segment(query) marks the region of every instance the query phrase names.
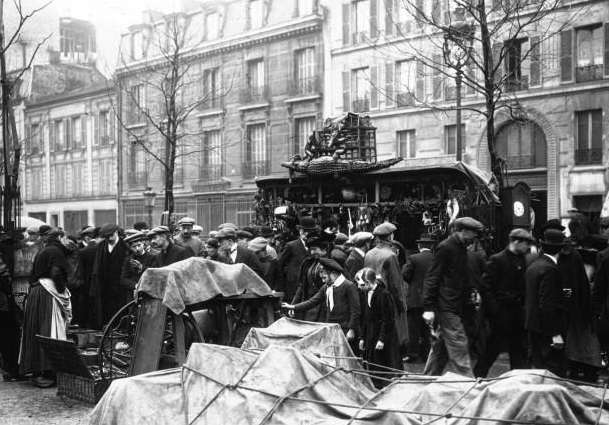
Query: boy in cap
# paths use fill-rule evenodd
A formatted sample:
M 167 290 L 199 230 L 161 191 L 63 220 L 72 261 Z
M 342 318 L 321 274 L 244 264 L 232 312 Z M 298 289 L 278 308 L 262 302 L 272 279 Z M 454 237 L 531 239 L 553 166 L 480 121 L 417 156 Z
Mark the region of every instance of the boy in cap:
M 146 251 L 146 244 L 147 238 L 146 234 L 142 232 L 139 232 L 124 239 L 125 241 L 130 247 L 132 253 L 124 260 L 121 275 L 121 286 L 128 291 L 126 295 L 128 297 L 133 291 L 144 271 L 149 267 L 153 267 L 156 260 L 156 256 Z
M 323 257 L 319 259 L 320 264 L 319 271 L 323 285 L 313 297 L 306 301 L 300 303 L 294 304 L 283 303 L 283 307 L 291 311 L 299 312 L 308 310 L 321 305 L 323 313 L 318 321 L 323 321 L 327 323 L 338 323 L 345 334 L 353 349 L 357 346 L 354 344 L 358 328 L 360 313 L 360 305 L 357 287 L 354 283 L 346 279 L 343 273 L 343 268 L 335 261 L 331 259 Z
M 473 281 L 470 277 L 468 254 L 467 248 L 475 240 L 477 233 L 483 229 L 483 225 L 478 221 L 470 217 L 462 217 L 455 220 L 453 224 L 454 232 L 437 246 L 431 265 L 424 281 L 422 302 L 424 311 L 423 317 L 428 326 L 437 326 L 438 331 L 437 336 L 433 339 L 430 353 L 425 367 L 424 374 L 431 375 L 441 375 L 445 369 L 464 376 L 473 377 L 472 363 L 469 350 L 469 340 L 465 326 L 471 319 L 468 315 L 467 307 L 476 291 Z

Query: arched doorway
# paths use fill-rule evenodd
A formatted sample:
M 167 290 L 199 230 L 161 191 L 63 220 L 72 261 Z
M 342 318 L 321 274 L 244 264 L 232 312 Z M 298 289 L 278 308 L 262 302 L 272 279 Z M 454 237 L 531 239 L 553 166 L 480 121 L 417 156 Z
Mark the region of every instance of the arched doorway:
M 518 182 L 523 182 L 530 186 L 533 194 L 531 206 L 535 214 L 535 223 L 534 230 L 535 234 L 541 225 L 547 221 L 548 201 L 548 145 L 544 131 L 538 124 L 529 120 L 524 121 L 508 121 L 497 130 L 496 137 L 496 145 L 499 156 L 505 160 L 507 168 L 507 185 L 513 185 Z

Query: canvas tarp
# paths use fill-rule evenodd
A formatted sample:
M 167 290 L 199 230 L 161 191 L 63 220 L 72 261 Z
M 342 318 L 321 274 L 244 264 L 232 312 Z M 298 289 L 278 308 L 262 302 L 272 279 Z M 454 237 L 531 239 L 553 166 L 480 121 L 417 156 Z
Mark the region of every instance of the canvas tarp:
M 458 424 L 507 424 L 511 423 L 564 424 L 609 424 L 609 412 L 605 409 L 599 414 L 602 398 L 607 396 L 602 388 L 580 387 L 555 377 L 547 371 L 531 370 L 514 371 L 495 379 L 479 381 L 451 374 L 439 378 L 415 376 L 400 378 L 379 393 L 364 387 L 354 377 L 360 371 L 338 368 L 307 351 L 299 351 L 293 347 L 272 345 L 259 354 L 235 348 L 206 344 L 194 344 L 184 368 L 116 380 L 89 417 L 92 424 L 114 424 L 118 425 L 184 423 L 193 424 L 325 424 L 330 425 L 365 424 L 421 424 L 440 419 L 439 423 Z M 453 416 L 442 419 L 448 412 Z
M 142 275 L 136 288 L 137 293 L 144 293 L 154 298 L 161 299 L 166 306 L 175 314 L 181 314 L 187 305 L 191 305 L 209 300 L 219 295 L 227 297 L 250 293 L 260 296 L 271 296 L 273 292 L 266 282 L 247 266 L 243 264 L 226 264 L 197 257 L 192 257 L 161 268 L 149 268 Z

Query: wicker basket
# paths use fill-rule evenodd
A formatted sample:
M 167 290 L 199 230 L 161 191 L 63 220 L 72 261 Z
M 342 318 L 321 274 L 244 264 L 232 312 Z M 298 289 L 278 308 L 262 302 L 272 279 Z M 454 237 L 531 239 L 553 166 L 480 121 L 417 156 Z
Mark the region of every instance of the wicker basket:
M 110 381 L 106 380 L 89 378 L 62 372 L 57 372 L 57 394 L 62 395 L 88 403 L 95 404 L 99 401 L 109 386 Z

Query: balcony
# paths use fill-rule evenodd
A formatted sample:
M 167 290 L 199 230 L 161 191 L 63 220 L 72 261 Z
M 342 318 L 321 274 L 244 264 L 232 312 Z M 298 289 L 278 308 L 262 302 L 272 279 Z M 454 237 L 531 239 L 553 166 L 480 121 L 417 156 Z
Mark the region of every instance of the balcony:
M 201 110 L 209 110 L 220 109 L 224 108 L 225 103 L 224 101 L 224 97 L 217 95 L 212 97 L 208 95 L 200 102 L 198 109 Z
M 357 113 L 367 112 L 370 111 L 370 100 L 367 98 L 355 98 L 352 102 L 352 112 Z
M 294 80 L 289 82 L 288 92 L 290 96 L 297 96 L 306 95 L 317 94 L 321 92 L 321 81 L 320 77 L 311 77 L 307 78 L 303 78 Z
M 415 104 L 415 99 L 412 93 L 404 92 L 398 92 L 396 96 L 396 103 L 398 108 L 408 107 L 416 105 Z
M 242 174 L 244 178 L 252 178 L 258 176 L 263 176 L 269 174 L 269 161 L 266 160 L 262 161 L 247 161 L 242 163 Z
M 576 67 L 576 82 L 584 82 L 598 80 L 603 80 L 603 67 L 602 63 L 597 65 L 593 65 L 581 66 Z
M 215 181 L 220 180 L 223 174 L 223 168 L 221 164 L 203 164 L 199 169 L 199 179 L 203 181 Z
M 138 188 L 143 187 L 145 188 L 147 184 L 147 172 L 145 171 L 141 171 L 139 172 L 129 172 L 128 175 L 128 183 L 131 188 Z
M 247 87 L 242 89 L 240 93 L 240 103 L 259 103 L 266 102 L 268 98 L 268 89 L 266 85 L 262 86 L 253 86 Z
M 575 152 L 575 165 L 589 165 L 602 164 L 603 154 L 602 149 L 576 149 Z

